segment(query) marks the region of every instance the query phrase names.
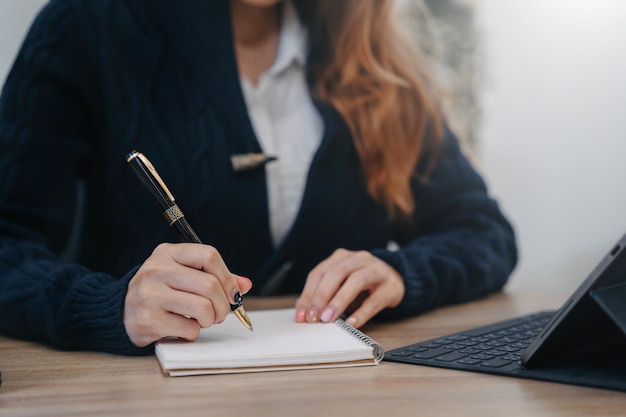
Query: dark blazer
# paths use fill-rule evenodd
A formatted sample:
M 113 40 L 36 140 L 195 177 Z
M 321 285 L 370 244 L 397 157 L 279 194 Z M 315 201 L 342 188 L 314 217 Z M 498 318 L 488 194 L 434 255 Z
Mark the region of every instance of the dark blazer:
M 231 270 L 254 280 L 253 293 L 263 290 L 269 276 L 288 260 L 294 265 L 277 292 L 296 294 L 301 290 L 309 270 L 338 248 L 369 250 L 398 270 L 405 280 L 406 296 L 399 307 L 383 311 L 379 316 L 390 318 L 416 314 L 443 304 L 472 300 L 502 288 L 516 263 L 514 231 L 486 190 L 485 184 L 461 152 L 457 140 L 449 130 L 432 175 L 427 183 L 413 182 L 417 209 L 411 223 L 392 222 L 365 191 L 357 154 L 345 123 L 334 109 L 317 104 L 325 125 L 324 137 L 311 165 L 302 204 L 293 228 L 277 249 L 271 244 L 264 168 L 238 174 L 231 169 L 230 154 L 261 151 L 248 116 L 239 84 L 227 0 L 52 0 L 41 12 L 29 32 L 3 90 L 0 106 L 0 332 L 36 340 L 69 349 L 93 349 L 128 354 L 149 353 L 130 344 L 121 319 L 128 280 L 158 243 L 179 240 L 140 185 L 124 158 L 134 148 L 151 158 L 201 239 L 217 247 Z M 75 223 L 78 227 L 78 252 L 71 262 L 63 256 Z M 388 250 L 389 241 L 399 244 L 399 250 Z

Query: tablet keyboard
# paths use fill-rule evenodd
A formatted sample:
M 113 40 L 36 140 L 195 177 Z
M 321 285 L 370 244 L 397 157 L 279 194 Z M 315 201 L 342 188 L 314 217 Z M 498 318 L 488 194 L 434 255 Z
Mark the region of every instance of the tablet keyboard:
M 513 319 L 413 344 L 387 351 L 384 359 L 389 361 L 490 373 L 513 373 L 521 369 L 521 355 L 553 316 L 553 310 L 531 314 Z

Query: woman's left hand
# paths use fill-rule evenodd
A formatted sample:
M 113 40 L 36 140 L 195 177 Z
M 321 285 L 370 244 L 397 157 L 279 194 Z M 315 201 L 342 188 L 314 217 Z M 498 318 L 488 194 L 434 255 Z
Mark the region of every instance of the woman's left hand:
M 333 321 L 343 314 L 353 302 L 358 301 L 363 294 L 365 297 L 345 321 L 355 327 L 360 327 L 379 312 L 385 308 L 397 306 L 401 301 L 405 292 L 403 280 L 397 271 L 388 264 L 366 251 L 351 251 L 344 249 L 338 249 L 328 258 L 315 267 L 309 274 L 302 293 L 296 303 L 296 322 L 329 322 Z

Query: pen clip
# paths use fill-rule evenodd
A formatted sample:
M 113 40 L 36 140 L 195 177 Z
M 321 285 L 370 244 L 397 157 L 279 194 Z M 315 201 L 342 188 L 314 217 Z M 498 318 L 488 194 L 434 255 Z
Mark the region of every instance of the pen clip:
M 144 175 L 138 175 L 142 182 L 152 182 L 144 184 L 145 187 L 150 193 L 160 207 L 164 202 L 165 199 L 171 203 L 161 209 L 166 210 L 175 202 L 174 197 L 152 164 L 145 155 L 138 151 L 133 151 L 127 155 L 127 161 L 136 172 Z

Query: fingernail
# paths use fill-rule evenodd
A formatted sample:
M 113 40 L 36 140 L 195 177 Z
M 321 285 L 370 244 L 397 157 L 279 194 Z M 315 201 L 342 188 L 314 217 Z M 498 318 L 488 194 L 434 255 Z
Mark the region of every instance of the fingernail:
M 236 305 L 241 305 L 243 298 L 239 291 L 236 291 L 233 296 L 235 306 Z
M 349 317 L 349 318 L 345 320 L 346 324 L 347 324 L 353 327 L 356 325 L 357 321 L 358 320 L 354 317 Z
M 306 320 L 306 309 L 301 307 L 302 308 L 297 309 L 296 314 L 296 322 L 305 322 Z
M 317 322 L 318 320 L 318 315 L 319 311 L 317 307 L 311 307 L 308 312 L 307 315 L 307 321 L 311 323 Z
M 320 317 L 321 321 L 326 323 L 330 322 L 333 318 L 335 314 L 335 310 L 331 307 L 326 307 L 323 311 Z

